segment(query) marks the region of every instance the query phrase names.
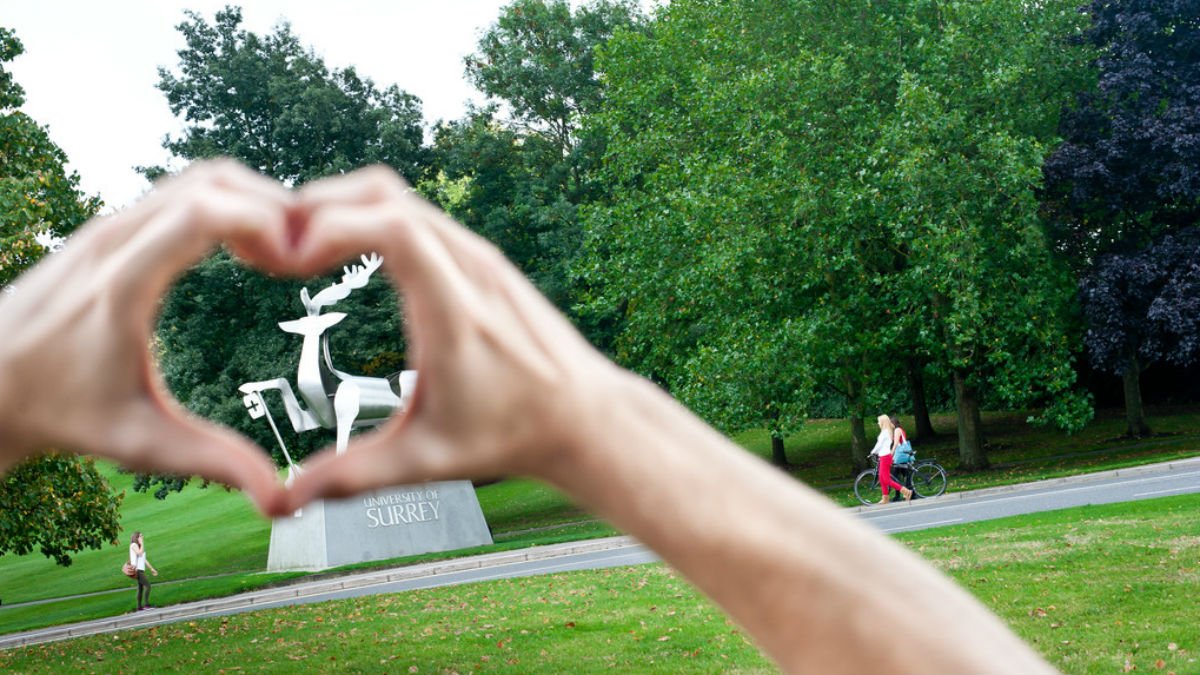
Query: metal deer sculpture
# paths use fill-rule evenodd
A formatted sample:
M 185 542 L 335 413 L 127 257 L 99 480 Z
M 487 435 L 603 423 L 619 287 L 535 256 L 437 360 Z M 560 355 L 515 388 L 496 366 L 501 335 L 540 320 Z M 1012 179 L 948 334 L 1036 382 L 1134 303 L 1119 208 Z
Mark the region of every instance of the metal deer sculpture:
M 300 398 L 309 407 L 303 408 L 287 378 L 282 378 L 242 384 L 239 388 L 250 415 L 255 419 L 266 416 L 288 463 L 288 483 L 301 471 L 292 459 L 266 404 L 262 391 L 279 390 L 292 428 L 298 433 L 318 428 L 336 429 L 336 445 L 338 454 L 345 451 L 352 428 L 374 426 L 386 421 L 392 414 L 406 410 L 416 383 L 416 371 L 402 371 L 386 378 L 365 377 L 345 373 L 334 368 L 330 355 L 328 330 L 346 317 L 345 312 L 320 313 L 324 309 L 349 296 L 353 290 L 364 287 L 383 261 L 377 254 L 361 257 L 362 264 L 345 267 L 342 280 L 310 297 L 306 287 L 299 293 L 307 315 L 302 318 L 279 323 L 280 329 L 304 337 L 296 380 Z

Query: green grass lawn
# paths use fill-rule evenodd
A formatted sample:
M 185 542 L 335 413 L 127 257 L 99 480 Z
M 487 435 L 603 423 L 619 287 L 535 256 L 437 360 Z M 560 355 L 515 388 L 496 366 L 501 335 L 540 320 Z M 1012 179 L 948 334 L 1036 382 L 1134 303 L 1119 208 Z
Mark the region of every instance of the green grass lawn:
M 129 532 L 145 530 L 150 559 L 164 574 L 155 579 L 154 602 L 160 606 L 210 597 L 218 597 L 285 581 L 297 575 L 264 575 L 270 527 L 241 495 L 214 486 L 204 490 L 191 486 L 163 501 L 128 489 L 133 478 L 100 465 L 116 489 L 125 491 L 120 545 L 78 553 L 72 566 L 62 569 L 38 554 L 0 557 L 0 633 L 115 615 L 134 608 L 134 584 L 117 571 L 127 554 Z M 942 435 L 932 441 L 917 442 L 922 456 L 938 457 L 951 472 L 949 490 L 978 488 L 1195 455 L 1200 447 L 1200 413 L 1190 409 L 1151 410 L 1151 422 L 1162 435 L 1139 441 L 1120 440 L 1124 422 L 1119 411 L 1102 411 L 1095 422 L 1074 437 L 1026 424 L 1022 413 L 989 413 L 984 416 L 992 460 L 1003 468 L 970 476 L 955 472 L 953 416 L 935 416 L 934 423 Z M 616 532 L 576 507 L 555 490 L 530 480 L 505 480 L 476 490 L 496 542 L 495 546 L 341 567 L 342 572 L 462 555 L 605 536 Z M 848 424 L 843 420 L 815 420 L 786 440 L 794 476 L 826 491 L 842 504 L 855 503 L 848 488 Z M 757 454 L 769 457 L 769 440 L 763 432 L 740 434 L 735 440 Z M 15 607 L 10 604 L 123 589 L 124 592 Z
M 1167 672 L 1200 674 L 1200 614 L 1196 607 L 1200 578 L 1200 495 L 1187 495 L 1137 502 L 1084 507 L 901 535 L 900 539 L 956 579 L 1004 619 L 1014 630 L 1066 673 Z
M 112 672 L 380 672 L 425 673 L 468 672 L 546 673 L 610 671 L 648 673 L 774 672 L 742 633 L 669 569 L 658 564 L 467 585 L 353 599 L 188 622 L 0 652 L 0 670 L 13 673 Z M 1131 503 L 1078 508 L 901 535 L 899 539 L 959 581 L 1065 673 L 1200 672 L 1200 631 L 1195 620 L 1195 595 L 1200 572 L 1200 494 Z

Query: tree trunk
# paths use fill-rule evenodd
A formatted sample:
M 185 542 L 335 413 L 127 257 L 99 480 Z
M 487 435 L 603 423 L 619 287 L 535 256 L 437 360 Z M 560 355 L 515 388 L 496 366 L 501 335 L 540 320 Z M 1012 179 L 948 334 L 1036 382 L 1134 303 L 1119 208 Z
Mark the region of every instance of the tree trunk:
M 1127 426 L 1126 435 L 1134 437 L 1150 436 L 1151 430 L 1146 422 L 1140 388 L 1141 364 L 1135 353 L 1130 357 L 1128 366 L 1122 375 Z
M 967 471 L 981 470 L 988 468 L 988 461 L 984 449 L 984 440 L 977 391 L 967 381 L 967 374 L 960 370 L 955 370 L 953 376 L 956 404 L 960 460 L 960 468 Z
M 871 446 L 866 435 L 863 417 L 860 415 L 850 415 L 850 421 L 851 434 L 852 440 L 851 449 L 853 468 L 855 474 L 867 468 L 868 464 L 868 453 Z
M 863 388 L 860 382 L 848 376 L 845 381 L 851 436 L 851 457 L 853 468 L 855 474 L 868 467 L 868 454 L 870 446 L 865 432 L 863 416 L 865 404 L 863 400 Z
M 772 464 L 777 467 L 782 468 L 786 468 L 789 466 L 785 452 L 784 439 L 775 432 L 771 432 Z
M 937 436 L 930 419 L 925 394 L 922 362 L 915 358 L 909 358 L 906 364 L 908 379 L 912 401 L 913 413 L 915 419 L 913 439 L 927 440 Z

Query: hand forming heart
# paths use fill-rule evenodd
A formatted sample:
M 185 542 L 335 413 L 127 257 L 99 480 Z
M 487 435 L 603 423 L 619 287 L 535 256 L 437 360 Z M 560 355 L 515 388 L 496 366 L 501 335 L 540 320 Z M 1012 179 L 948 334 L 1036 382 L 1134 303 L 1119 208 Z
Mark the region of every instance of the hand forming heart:
M 283 513 L 317 496 L 347 494 L 385 485 L 431 479 L 538 472 L 547 465 L 549 449 L 569 446 L 571 398 L 548 394 L 566 379 L 616 373 L 492 246 L 465 230 L 411 192 L 392 171 L 376 168 L 312 184 L 295 194 L 231 161 L 201 163 L 163 184 L 136 206 L 84 226 L 65 249 L 22 277 L 15 291 L 0 301 L 0 359 L 5 375 L 0 390 L 0 470 L 36 451 L 55 448 L 105 456 L 138 470 L 201 475 L 245 490 L 266 514 Z M 271 274 L 313 276 L 364 250 L 378 251 L 407 301 L 410 341 L 421 380 L 409 414 L 358 440 L 347 455 L 318 457 L 289 494 L 282 489 L 266 453 L 235 432 L 187 414 L 166 390 L 148 352 L 158 301 L 175 277 L 221 242 L 248 263 Z
M 309 185 L 296 194 L 229 161 L 199 165 L 163 185 L 135 207 L 84 226 L 64 250 L 25 275 L 0 302 L 0 469 L 49 447 L 107 456 L 135 469 L 201 475 L 244 489 L 267 515 L 284 514 L 319 496 L 341 496 L 377 487 L 433 479 L 522 474 L 543 478 L 653 548 L 732 615 L 787 671 L 860 672 L 905 664 L 920 672 L 1054 672 L 977 602 L 916 557 L 840 511 L 828 500 L 736 447 L 650 384 L 615 367 L 593 350 L 552 306 L 492 247 L 416 196 L 390 170 L 370 169 Z M 421 375 L 407 414 L 354 441 L 343 456 L 326 451 L 285 491 L 264 451 L 234 432 L 188 415 L 166 391 L 148 351 L 157 303 L 174 277 L 220 242 L 260 270 L 282 275 L 313 276 L 362 251 L 377 251 L 404 298 L 411 358 Z M 913 588 L 909 603 L 897 603 L 860 582 L 884 569 Z M 876 629 L 900 625 L 909 632 Z

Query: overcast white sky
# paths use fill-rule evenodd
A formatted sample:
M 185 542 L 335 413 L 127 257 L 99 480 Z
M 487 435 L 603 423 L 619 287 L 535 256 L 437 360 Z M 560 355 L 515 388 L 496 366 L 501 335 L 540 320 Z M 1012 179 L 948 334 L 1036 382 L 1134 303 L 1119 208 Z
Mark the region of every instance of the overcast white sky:
M 0 0 L 0 25 L 15 29 L 27 52 L 8 65 L 28 96 L 23 110 L 48 129 L 53 140 L 64 149 L 87 194 L 100 194 L 108 208 L 118 208 L 135 200 L 149 186 L 131 167 L 165 163 L 168 155 L 161 147 L 162 136 L 179 130 L 163 95 L 155 88 L 158 66 L 175 67 L 183 40 L 174 27 L 184 19 L 183 9 L 199 11 L 209 19 L 230 0 L 121 0 L 110 2 L 91 0 Z M 421 98 L 427 122 L 460 117 L 467 99 L 482 99 L 463 78 L 463 57 L 474 51 L 480 33 L 493 23 L 506 0 L 368 0 L 312 1 L 257 0 L 242 3 L 245 27 L 255 32 L 268 33 L 278 20 L 286 17 L 303 43 L 314 48 L 330 67 L 354 66 L 381 86 L 395 84 Z

